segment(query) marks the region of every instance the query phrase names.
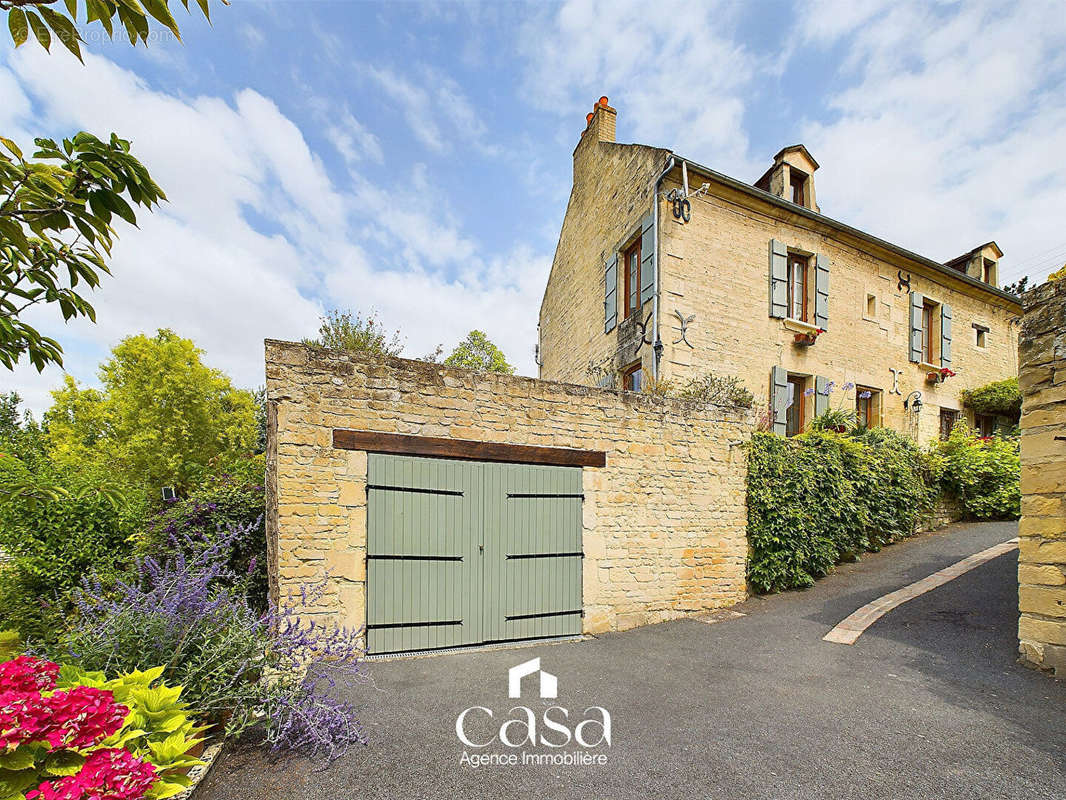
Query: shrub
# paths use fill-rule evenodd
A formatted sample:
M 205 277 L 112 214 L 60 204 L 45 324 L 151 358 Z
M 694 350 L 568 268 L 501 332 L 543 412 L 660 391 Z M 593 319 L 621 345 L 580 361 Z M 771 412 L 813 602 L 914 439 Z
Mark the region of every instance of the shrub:
M 972 429 L 960 424 L 955 426 L 947 440 L 933 446 L 943 465 L 942 487 L 957 499 L 967 516 L 978 519 L 1017 519 L 1020 515 L 1021 498 L 1020 485 L 1020 459 L 1018 438 L 998 437 L 979 438 Z
M 759 592 L 808 587 L 843 560 L 912 534 L 921 515 L 935 500 L 936 490 L 928 487 L 929 468 L 923 455 L 909 440 L 888 430 L 876 429 L 851 436 L 816 430 L 787 440 L 769 433 L 755 433 L 749 446 L 748 491 L 749 583 Z
M 972 390 L 964 390 L 962 394 L 963 403 L 977 413 L 1007 417 L 1016 425 L 1020 419 L 1022 404 L 1022 398 L 1017 377 L 1012 377 L 1001 381 L 990 383 Z
M 233 528 L 220 538 L 196 540 L 195 534 L 172 546 L 170 555 L 160 561 L 150 557 L 138 559 L 136 576 L 108 591 L 91 581 L 77 599 L 81 624 L 65 638 L 73 660 L 83 668 L 102 671 L 133 670 L 161 663 L 166 681 L 184 686 L 188 701 L 209 721 L 223 726 L 227 735 L 238 735 L 262 722 L 265 738 L 273 749 L 299 748 L 332 758 L 363 737 L 352 707 L 329 696 L 336 675 L 359 677 L 362 673 L 358 632 L 301 622 L 296 605 L 260 614 L 249 605 L 242 579 L 227 566 L 233 540 L 249 534 L 245 529 Z M 305 681 L 305 670 L 317 661 L 327 661 L 329 666 L 315 669 Z M 301 598 L 304 605 L 315 600 L 313 595 Z
M 0 568 L 0 626 L 17 630 L 28 641 L 53 641 L 62 627 L 63 613 L 70 608 L 70 595 L 84 575 L 94 571 L 106 580 L 127 564 L 132 551 L 131 536 L 142 527 L 146 502 L 142 491 L 112 488 L 92 473 L 72 475 L 45 464 L 34 474 L 17 458 L 0 456 L 0 547 L 11 559 Z
M 148 522 L 143 533 L 136 537 L 138 555 L 158 554 L 174 543 L 192 543 L 195 547 L 224 538 L 231 542 L 226 566 L 241 577 L 253 607 L 260 611 L 266 608 L 268 587 L 266 568 L 264 457 L 260 455 L 218 466 L 215 473 L 205 477 L 201 485 L 186 498 L 170 501 Z M 235 539 L 229 534 L 238 529 L 244 533 Z
M 152 685 L 159 676 L 159 671 L 126 675 L 109 682 L 35 657 L 21 656 L 0 665 L 0 797 L 67 800 L 96 797 L 117 800 L 169 797 L 185 789 L 189 782 L 183 771 L 201 762 L 185 754 L 200 740 L 179 699 L 181 689 Z
M 672 393 L 680 399 L 697 401 L 702 403 L 706 403 L 751 408 L 753 401 L 753 394 L 734 376 L 720 376 L 710 373 L 701 376 L 692 378 L 682 384 Z

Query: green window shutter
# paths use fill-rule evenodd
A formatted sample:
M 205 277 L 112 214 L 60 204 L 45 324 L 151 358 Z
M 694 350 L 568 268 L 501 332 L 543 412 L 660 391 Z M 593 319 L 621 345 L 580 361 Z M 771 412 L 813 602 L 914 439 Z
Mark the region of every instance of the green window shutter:
M 910 296 L 910 362 L 920 362 L 922 354 L 922 315 L 924 300 L 922 293 L 911 291 Z
M 643 217 L 641 223 L 641 232 L 640 301 L 641 306 L 653 297 L 655 288 L 655 276 L 654 272 L 655 260 L 655 243 L 653 211 Z
M 788 286 L 787 269 L 787 247 L 784 242 L 772 238 L 769 247 L 769 299 L 770 307 L 769 316 L 776 318 L 785 318 L 787 314 Z
M 952 360 L 951 354 L 952 332 L 952 307 L 943 303 L 941 307 L 941 367 L 950 367 Z
M 821 376 L 816 376 L 815 381 L 815 407 L 814 411 L 815 417 L 821 416 L 829 410 L 829 397 L 826 389 L 828 384 L 827 379 Z
M 618 306 L 617 299 L 617 281 L 618 257 L 616 253 L 604 266 L 604 276 L 605 298 L 604 302 L 605 320 L 605 334 L 611 331 L 616 327 Z
M 772 368 L 771 379 L 772 395 L 771 399 L 772 421 L 772 432 L 782 436 L 786 436 L 786 419 L 788 396 L 787 370 L 782 367 L 776 366 Z
M 829 277 L 829 269 L 830 263 L 827 256 L 818 253 L 816 257 L 815 286 L 816 291 L 815 300 L 814 323 L 818 328 L 827 329 L 828 321 Z

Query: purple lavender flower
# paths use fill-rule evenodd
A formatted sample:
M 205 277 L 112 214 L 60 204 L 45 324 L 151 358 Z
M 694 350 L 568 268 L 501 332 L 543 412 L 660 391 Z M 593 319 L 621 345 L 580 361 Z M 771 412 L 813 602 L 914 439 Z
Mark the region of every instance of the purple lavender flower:
M 865 391 L 860 392 L 859 397 L 862 399 L 868 399 L 872 396 L 872 392 L 868 390 L 863 390 Z

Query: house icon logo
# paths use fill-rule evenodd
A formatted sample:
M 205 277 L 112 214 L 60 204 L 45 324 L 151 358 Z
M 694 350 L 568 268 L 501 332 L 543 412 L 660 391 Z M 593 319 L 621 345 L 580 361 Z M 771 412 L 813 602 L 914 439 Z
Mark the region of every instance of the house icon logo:
M 538 672 L 540 677 L 539 684 L 540 698 L 556 699 L 558 692 L 558 681 L 556 676 L 540 669 L 540 658 L 538 657 L 510 668 L 508 672 L 508 690 L 510 698 L 520 698 L 522 693 L 522 679 Z

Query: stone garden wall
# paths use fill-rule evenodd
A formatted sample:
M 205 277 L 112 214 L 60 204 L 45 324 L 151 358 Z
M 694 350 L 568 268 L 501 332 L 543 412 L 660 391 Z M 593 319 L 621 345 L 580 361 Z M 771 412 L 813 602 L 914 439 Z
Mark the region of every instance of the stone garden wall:
M 282 597 L 329 572 L 329 579 L 310 612 L 347 625 L 361 626 L 365 620 L 367 453 L 333 447 L 335 429 L 453 438 L 458 440 L 606 451 L 606 467 L 584 467 L 583 562 L 584 627 L 587 632 L 619 630 L 737 603 L 746 597 L 745 443 L 754 427 L 750 410 L 702 406 L 603 389 L 447 368 L 437 364 L 396 359 L 381 364 L 297 344 L 266 341 L 266 384 L 268 399 L 268 537 L 272 591 Z
M 1025 295 L 1025 310 L 1020 343 L 1020 383 L 1023 395 L 1021 458 L 1022 519 L 1020 523 L 1019 564 L 1020 649 L 1023 662 L 1049 671 L 1060 677 L 1066 677 L 1066 281 L 1057 281 L 1036 288 Z

